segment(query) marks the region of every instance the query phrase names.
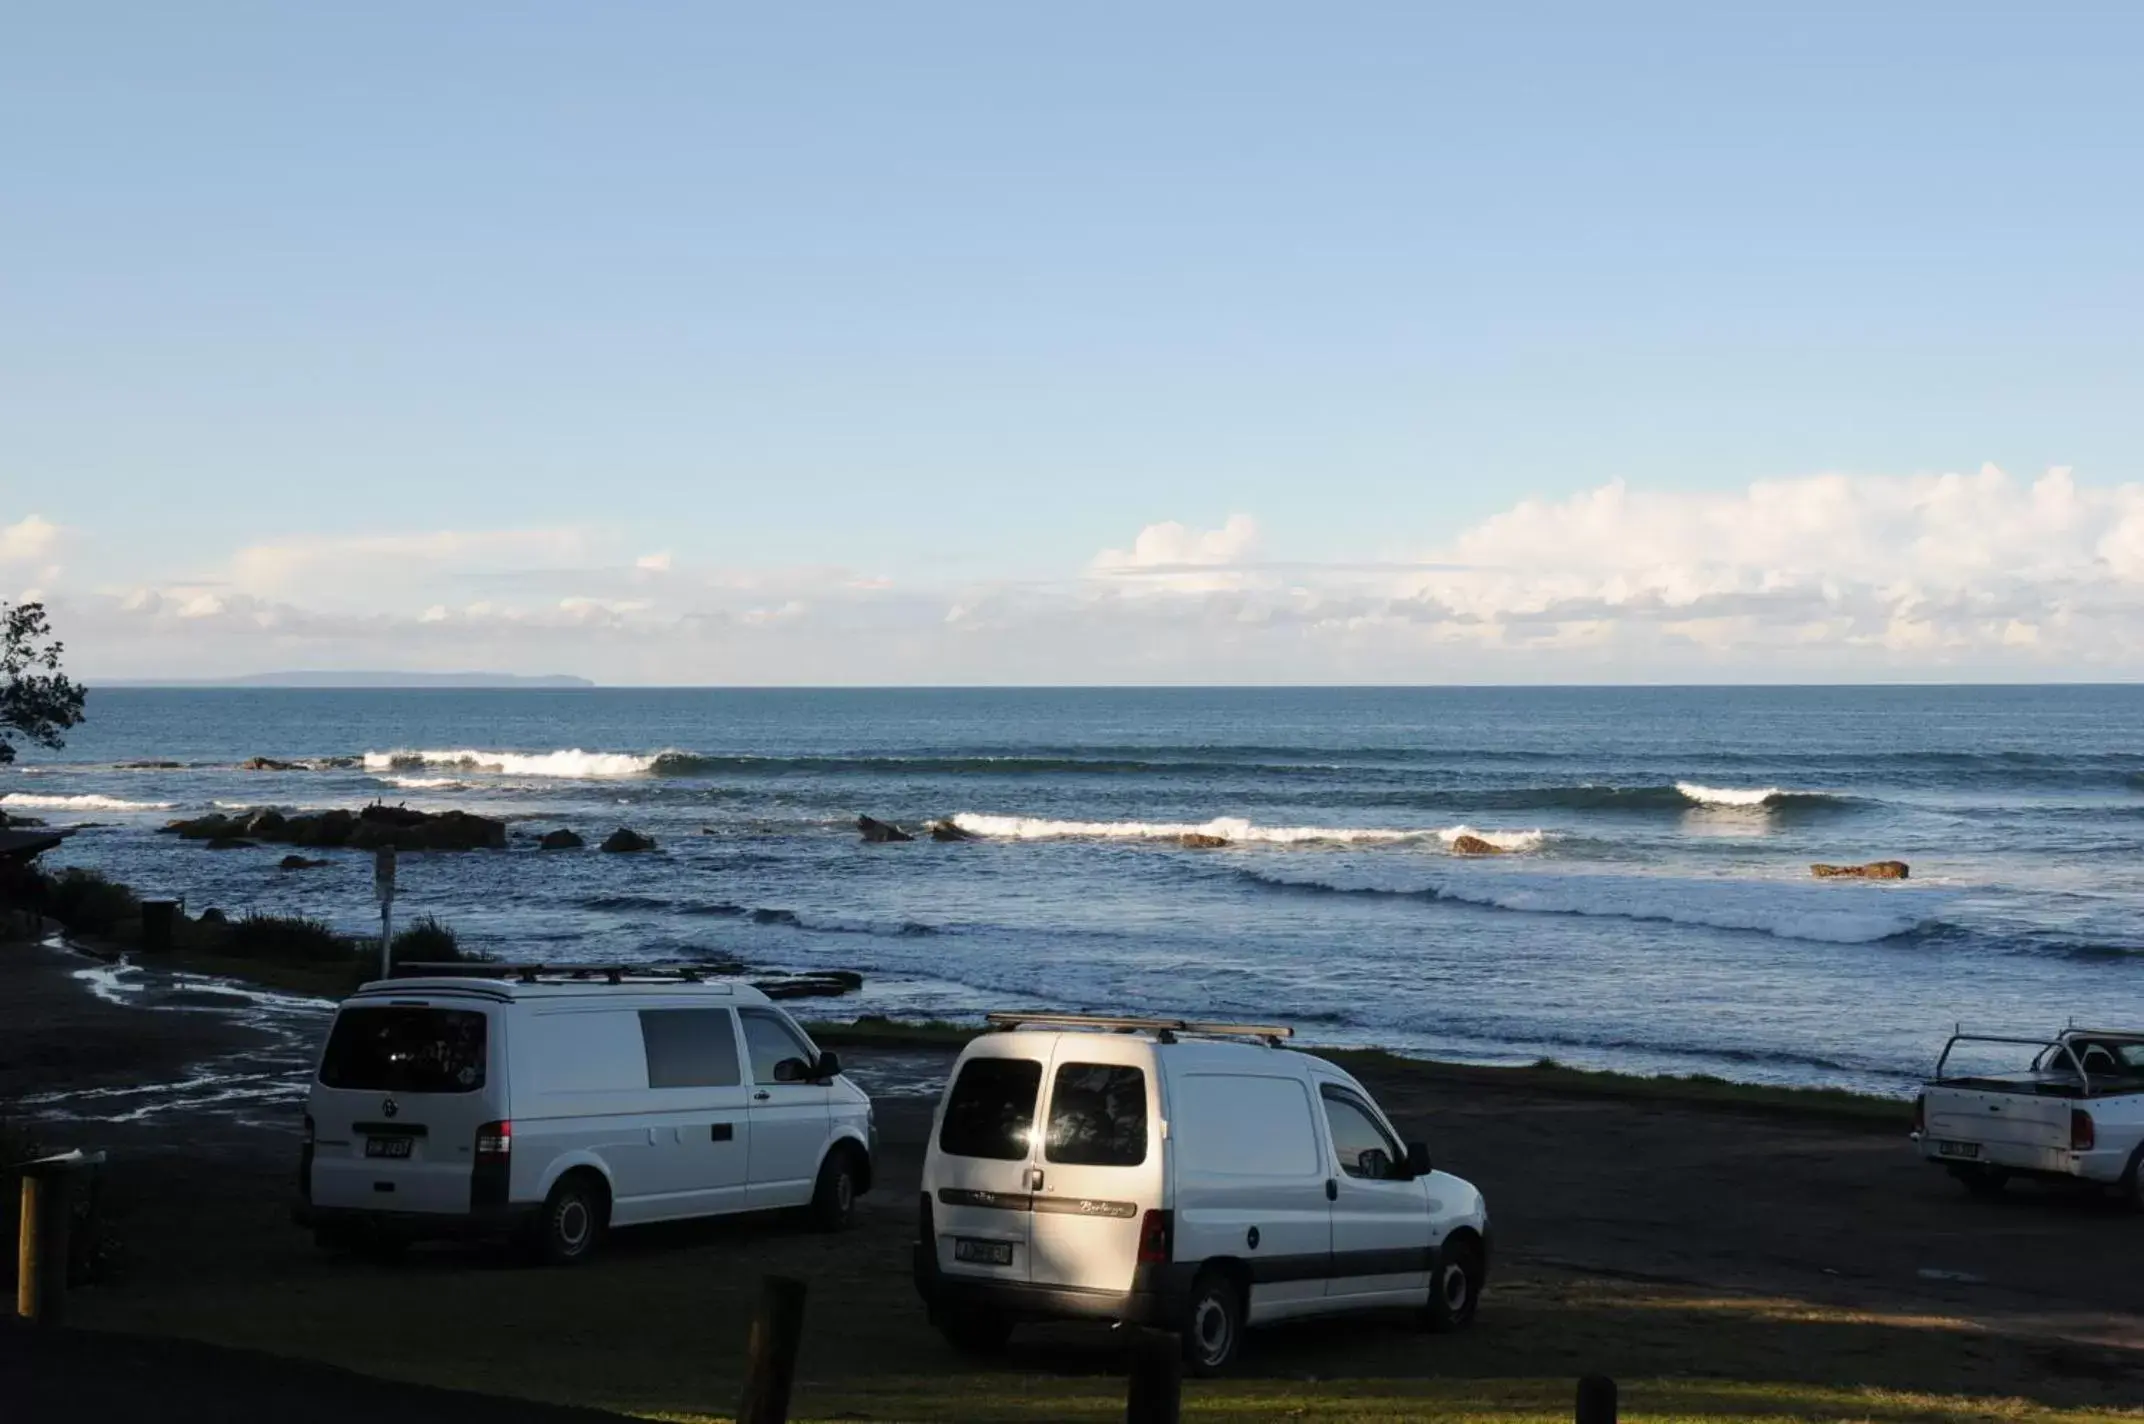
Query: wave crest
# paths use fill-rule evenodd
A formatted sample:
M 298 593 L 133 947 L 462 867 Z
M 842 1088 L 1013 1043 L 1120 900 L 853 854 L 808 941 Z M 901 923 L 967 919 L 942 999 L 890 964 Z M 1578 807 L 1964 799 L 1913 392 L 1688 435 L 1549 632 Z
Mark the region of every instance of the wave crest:
M 1218 817 L 1205 822 L 1079 821 L 963 812 L 951 817 L 953 824 L 972 834 L 993 838 L 1028 840 L 1059 839 L 1178 840 L 1188 837 L 1210 838 L 1236 844 L 1397 844 L 1440 841 L 1448 846 L 1462 835 L 1474 836 L 1508 850 L 1534 849 L 1546 835 L 1540 830 L 1501 832 L 1476 830 L 1465 825 L 1438 829 L 1338 828 L 1310 826 L 1260 826 L 1240 817 Z
M 23 793 L 0 794 L 0 805 L 28 809 L 128 811 L 159 811 L 172 809 L 175 803 L 132 801 L 98 794 L 58 795 Z
M 609 779 L 649 775 L 666 754 L 644 754 L 589 752 L 576 748 L 540 753 L 521 753 L 475 750 L 402 750 L 364 753 L 362 767 L 371 773 L 442 767 L 504 775 L 569 779 Z

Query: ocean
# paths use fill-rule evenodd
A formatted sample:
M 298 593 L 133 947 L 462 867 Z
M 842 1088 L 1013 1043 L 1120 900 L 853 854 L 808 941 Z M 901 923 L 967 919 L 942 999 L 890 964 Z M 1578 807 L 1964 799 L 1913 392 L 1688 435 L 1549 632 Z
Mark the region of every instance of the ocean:
M 0 808 L 82 828 L 47 863 L 88 866 L 200 909 L 312 914 L 354 933 L 376 926 L 369 855 L 328 851 L 329 869 L 280 872 L 281 847 L 212 852 L 157 831 L 167 819 L 222 807 L 454 806 L 510 820 L 513 850 L 402 856 L 398 918 L 433 914 L 495 956 L 557 963 L 736 959 L 775 969 L 859 969 L 867 987 L 824 1013 L 968 1018 L 990 1008 L 1041 1007 L 1289 1022 L 1304 1041 L 1502 1064 L 1551 1057 L 1573 1065 L 1904 1093 L 1931 1065 L 1952 1025 L 2043 1033 L 2077 1020 L 2144 1020 L 2144 686 L 1959 688 L 703 690 L 97 690 L 67 747 L 0 770 Z M 594 842 L 621 824 L 657 838 L 651 855 L 535 851 L 532 836 L 563 825 Z M 906 825 L 953 817 L 976 841 L 865 845 L 852 824 L 860 813 Z M 1909 861 L 1906 883 L 1817 882 L 1810 862 Z M 1506 853 L 1468 858 L 1450 849 L 1458 834 L 1483 836 Z M 309 763 L 302 772 L 241 771 L 254 755 Z M 1222 847 L 1186 847 L 1185 831 L 1225 838 Z

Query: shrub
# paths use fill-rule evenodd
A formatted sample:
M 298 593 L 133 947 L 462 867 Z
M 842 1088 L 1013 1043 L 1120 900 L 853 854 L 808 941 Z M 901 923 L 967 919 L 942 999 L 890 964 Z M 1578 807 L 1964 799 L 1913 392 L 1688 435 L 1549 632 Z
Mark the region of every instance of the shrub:
M 73 931 L 90 934 L 108 934 L 124 921 L 138 917 L 139 902 L 131 890 L 93 870 L 70 867 L 47 879 L 45 897 L 46 911 Z
M 289 962 L 330 962 L 351 960 L 360 947 L 323 922 L 302 916 L 278 916 L 250 913 L 230 925 L 220 950 L 232 957 Z
M 392 964 L 398 967 L 406 963 L 455 963 L 481 960 L 483 955 L 461 949 L 455 930 L 427 914 L 394 936 L 390 951 Z

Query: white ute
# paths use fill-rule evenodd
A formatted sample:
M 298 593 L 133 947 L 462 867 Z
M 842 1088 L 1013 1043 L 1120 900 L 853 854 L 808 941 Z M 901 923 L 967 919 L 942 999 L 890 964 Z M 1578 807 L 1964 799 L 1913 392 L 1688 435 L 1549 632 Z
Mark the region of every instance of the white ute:
M 2137 1208 L 2144 1211 L 2144 1030 L 2112 1031 L 2071 1028 L 2050 1039 L 1954 1033 L 1917 1101 L 1913 1140 L 1924 1158 L 1941 1165 L 1975 1194 L 1994 1195 L 2014 1176 L 2073 1180 L 2115 1187 Z M 1971 1044 L 2033 1051 L 2023 1071 L 1982 1074 L 1951 1073 L 1948 1066 L 1958 1049 Z
M 1296 1317 L 1395 1307 L 1418 1310 L 1434 1328 L 1462 1328 L 1473 1318 L 1488 1266 L 1491 1233 L 1483 1197 L 1463 1179 L 1433 1169 L 1426 1146 L 1402 1143 L 1369 1093 L 1342 1068 L 1281 1046 L 1290 1029 L 1155 1019 L 1018 1013 L 989 1015 L 995 1028 L 964 1049 L 936 1112 L 924 1167 L 914 1279 L 934 1323 L 956 1347 L 977 1352 L 1002 1348 L 1016 1322 L 1078 1318 L 1150 1324 L 1181 1332 L 1188 1366 L 1202 1374 L 1222 1370 L 1238 1353 L 1245 1327 Z
M 584 1258 L 609 1227 L 807 1205 L 830 1230 L 848 1224 L 855 1196 L 870 1188 L 875 1144 L 871 1102 L 788 1016 L 756 989 L 678 969 L 418 966 L 449 972 L 369 983 L 339 1007 L 308 1096 L 296 1215 L 326 1246 L 392 1246 L 420 1236 L 513 1235 L 557 1265 Z

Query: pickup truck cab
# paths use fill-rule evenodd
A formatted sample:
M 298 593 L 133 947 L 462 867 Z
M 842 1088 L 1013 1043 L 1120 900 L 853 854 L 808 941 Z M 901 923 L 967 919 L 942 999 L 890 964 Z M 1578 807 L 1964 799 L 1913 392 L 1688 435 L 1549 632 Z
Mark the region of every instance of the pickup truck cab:
M 1940 1165 L 1976 1195 L 1996 1195 L 2015 1177 L 2074 1180 L 2116 1188 L 2136 1208 L 2144 1211 L 2144 1030 L 2117 1031 L 2070 1028 L 2050 1039 L 1954 1033 L 1916 1102 L 1914 1141 L 1924 1159 Z M 1962 1047 L 1975 1057 L 1993 1047 L 2025 1063 L 2016 1071 L 1953 1072 L 1950 1065 Z

